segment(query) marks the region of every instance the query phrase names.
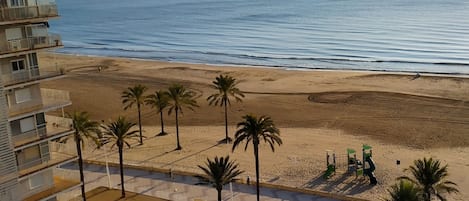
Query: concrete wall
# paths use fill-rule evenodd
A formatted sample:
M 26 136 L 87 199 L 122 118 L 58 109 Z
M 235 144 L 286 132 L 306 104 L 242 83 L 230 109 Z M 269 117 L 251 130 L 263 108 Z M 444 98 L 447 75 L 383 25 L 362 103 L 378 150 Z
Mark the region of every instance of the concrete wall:
M 27 59 L 26 55 L 21 55 L 21 56 L 5 58 L 4 59 L 0 59 L 0 74 L 3 75 L 9 75 L 13 72 L 12 71 L 11 61 L 17 60 L 21 60 L 21 59 L 25 60 L 25 64 L 27 65 Z
M 7 107 L 6 102 L 4 98 L 0 98 L 0 162 L 0 200 L 12 200 L 16 201 L 21 199 L 13 197 L 16 195 L 15 189 L 16 191 L 18 181 L 16 180 L 18 173 L 16 168 L 16 164 L 15 155 L 13 151 L 7 118 Z M 0 76 L 0 97 L 4 97 L 3 84 Z

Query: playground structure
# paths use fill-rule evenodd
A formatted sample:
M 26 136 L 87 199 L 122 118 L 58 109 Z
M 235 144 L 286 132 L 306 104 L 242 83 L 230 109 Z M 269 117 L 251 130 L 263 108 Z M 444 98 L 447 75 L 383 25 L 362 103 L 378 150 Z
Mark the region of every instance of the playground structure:
M 362 159 L 361 161 L 357 159 L 356 150 L 348 148 L 346 155 L 338 155 L 332 151 L 328 150 L 326 152 L 326 165 L 327 169 L 324 174 L 324 178 L 330 178 L 339 169 L 346 169 L 347 172 L 351 173 L 355 173 L 356 178 L 361 175 L 369 177 L 371 185 L 377 185 L 377 180 L 374 172 L 376 168 L 374 161 L 372 159 L 372 147 L 368 145 L 364 144 L 362 147 Z

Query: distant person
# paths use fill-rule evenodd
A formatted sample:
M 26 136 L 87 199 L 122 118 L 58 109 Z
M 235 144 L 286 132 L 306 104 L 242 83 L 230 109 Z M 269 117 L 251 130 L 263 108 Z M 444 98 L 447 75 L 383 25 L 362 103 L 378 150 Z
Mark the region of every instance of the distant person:
M 420 73 L 417 72 L 415 76 L 414 76 L 412 80 L 413 80 L 417 79 L 421 77 Z

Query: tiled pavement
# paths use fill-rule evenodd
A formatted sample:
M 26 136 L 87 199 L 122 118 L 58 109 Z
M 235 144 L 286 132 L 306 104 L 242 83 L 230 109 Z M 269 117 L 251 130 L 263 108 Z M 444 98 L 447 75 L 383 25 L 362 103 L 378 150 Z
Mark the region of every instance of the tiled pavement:
M 126 168 L 124 171 L 125 186 L 126 190 L 167 199 L 181 201 L 202 201 L 216 200 L 217 194 L 215 189 L 205 184 L 199 184 L 199 179 L 189 176 L 174 175 L 171 177 L 167 174 Z M 335 199 L 326 198 L 300 193 L 274 189 L 270 188 L 261 188 L 261 200 L 270 201 L 282 201 L 286 200 L 293 201 L 332 201 Z M 255 186 L 239 184 L 232 184 L 233 194 L 230 190 L 230 185 L 226 185 L 222 192 L 222 199 L 228 201 L 251 201 L 256 199 L 256 195 Z M 96 165 L 85 164 L 85 178 L 87 191 L 99 186 L 108 186 L 109 182 L 105 167 Z M 110 167 L 111 186 L 114 188 L 120 188 L 120 178 L 118 168 Z M 66 200 L 79 195 L 80 191 L 77 189 L 58 198 L 61 200 Z M 74 174 L 79 171 L 76 164 L 69 164 L 61 168 Z

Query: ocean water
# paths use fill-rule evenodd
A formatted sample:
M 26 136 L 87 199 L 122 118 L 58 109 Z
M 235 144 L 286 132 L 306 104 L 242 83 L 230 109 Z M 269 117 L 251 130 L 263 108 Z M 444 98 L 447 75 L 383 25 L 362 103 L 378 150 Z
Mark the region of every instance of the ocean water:
M 52 32 L 61 33 L 65 48 L 56 51 L 63 53 L 126 57 L 196 63 L 270 66 L 292 69 L 338 69 L 450 73 L 469 74 L 469 0 L 268 0 L 135 0 L 127 1 L 105 0 L 98 1 L 86 0 L 58 0 L 60 19 L 50 21 Z

